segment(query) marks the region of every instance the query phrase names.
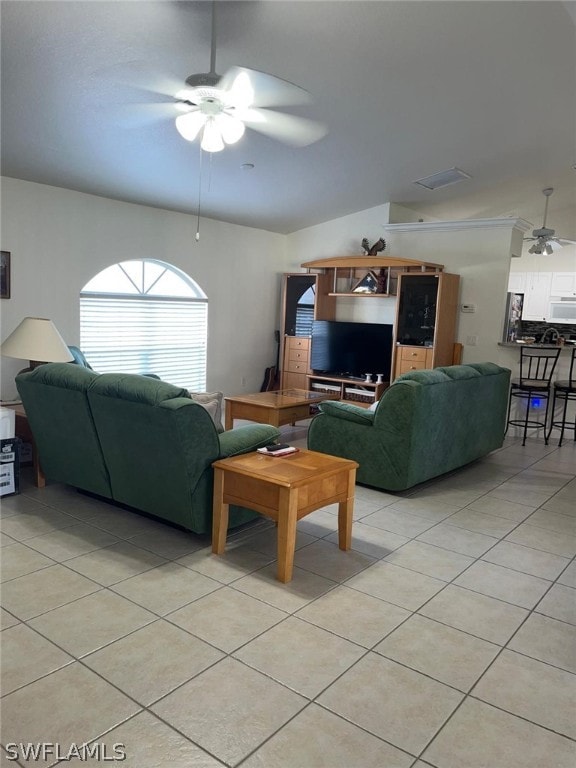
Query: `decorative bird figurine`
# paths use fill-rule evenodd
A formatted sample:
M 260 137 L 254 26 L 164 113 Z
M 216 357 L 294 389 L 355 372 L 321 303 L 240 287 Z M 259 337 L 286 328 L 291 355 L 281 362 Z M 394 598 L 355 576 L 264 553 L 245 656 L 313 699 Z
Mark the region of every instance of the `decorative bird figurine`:
M 368 255 L 375 255 L 380 252 L 384 250 L 386 246 L 385 239 L 381 238 L 371 246 L 368 251 Z
M 366 255 L 368 254 L 370 249 L 369 240 L 365 237 L 364 237 L 361 242 L 361 246 L 363 250 Z

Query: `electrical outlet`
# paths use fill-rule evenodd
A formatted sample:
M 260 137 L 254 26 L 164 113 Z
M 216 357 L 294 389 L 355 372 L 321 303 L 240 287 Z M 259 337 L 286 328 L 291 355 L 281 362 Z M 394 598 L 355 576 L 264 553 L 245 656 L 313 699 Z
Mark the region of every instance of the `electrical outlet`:
M 469 346 L 477 346 L 478 340 L 478 336 L 476 335 L 471 335 L 466 337 L 466 344 Z

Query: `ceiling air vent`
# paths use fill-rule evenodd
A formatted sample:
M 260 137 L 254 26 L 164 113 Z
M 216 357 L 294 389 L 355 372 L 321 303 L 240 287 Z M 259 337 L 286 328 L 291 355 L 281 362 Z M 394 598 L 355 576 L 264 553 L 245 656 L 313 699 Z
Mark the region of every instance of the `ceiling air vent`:
M 433 190 L 471 178 L 470 175 L 455 167 L 449 169 L 415 181 L 414 183 L 419 185 L 429 190 Z

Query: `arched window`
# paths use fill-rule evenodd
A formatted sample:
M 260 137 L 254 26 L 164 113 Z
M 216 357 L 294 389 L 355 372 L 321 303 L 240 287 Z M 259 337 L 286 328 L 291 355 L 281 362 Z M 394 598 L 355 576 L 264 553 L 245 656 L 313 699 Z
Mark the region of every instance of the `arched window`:
M 92 367 L 99 372 L 153 373 L 168 382 L 196 391 L 206 391 L 207 318 L 208 303 L 206 295 L 188 275 L 171 265 L 156 260 L 144 259 L 123 262 L 110 266 L 96 275 L 85 285 L 80 294 L 80 328 L 81 348 Z

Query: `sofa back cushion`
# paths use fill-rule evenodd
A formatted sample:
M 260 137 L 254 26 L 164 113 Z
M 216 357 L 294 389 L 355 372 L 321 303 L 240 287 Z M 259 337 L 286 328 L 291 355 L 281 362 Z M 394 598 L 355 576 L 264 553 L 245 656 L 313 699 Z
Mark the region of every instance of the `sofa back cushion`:
M 49 480 L 60 481 L 109 498 L 112 494 L 109 476 L 94 424 L 86 392 L 98 375 L 86 367 L 64 363 L 48 363 L 16 377 L 16 385 L 24 406 L 30 427 L 34 437 L 42 469 Z
M 101 374 L 90 387 L 88 396 L 98 434 L 110 473 L 113 499 L 153 514 L 162 509 L 162 517 L 189 528 L 193 528 L 194 498 L 197 493 L 202 497 L 202 515 L 204 511 L 206 493 L 212 491 L 204 486 L 211 481 L 211 473 L 204 472 L 219 455 L 218 433 L 207 410 L 190 398 L 186 390 L 158 380 L 131 374 Z
M 384 394 L 374 415 L 374 427 L 383 432 L 382 438 L 387 444 L 394 445 L 395 461 L 408 475 L 424 479 L 463 465 L 501 446 L 505 427 L 510 374 L 509 370 L 490 363 L 475 365 L 460 365 L 430 370 L 422 370 L 400 375 Z

